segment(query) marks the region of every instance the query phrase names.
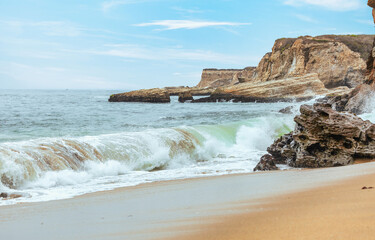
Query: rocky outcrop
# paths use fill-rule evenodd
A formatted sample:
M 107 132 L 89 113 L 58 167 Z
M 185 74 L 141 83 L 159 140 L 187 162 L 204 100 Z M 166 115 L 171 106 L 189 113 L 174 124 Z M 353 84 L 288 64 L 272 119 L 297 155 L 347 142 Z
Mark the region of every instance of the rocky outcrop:
M 365 76 L 366 64 L 365 59 L 368 48 L 371 48 L 371 44 L 367 44 L 368 40 L 373 36 L 323 36 L 313 37 L 307 36 L 294 39 L 280 39 L 275 42 L 272 52 L 265 55 L 259 64 L 256 71 L 255 78 L 248 81 L 260 81 L 262 82 L 281 79 L 313 73 L 317 73 L 319 78 L 327 88 L 332 88 L 342 86 L 354 87 L 362 83 Z M 354 44 L 358 41 L 363 42 L 360 44 Z
M 351 91 L 346 87 L 337 89 L 327 90 L 316 74 L 309 74 L 302 77 L 296 77 L 280 80 L 253 83 L 251 82 L 240 84 L 225 88 L 219 89 L 212 93 L 210 97 L 197 100 L 193 102 L 210 102 L 223 101 L 246 102 L 267 102 L 286 101 L 303 100 L 310 99 L 318 95 L 334 94 L 339 95 Z
M 215 88 L 208 88 L 190 87 L 167 87 L 163 88 L 171 95 L 169 96 L 178 96 L 182 93 L 189 92 L 193 95 L 191 96 L 207 96 L 209 95 L 217 89 Z
M 260 161 L 256 166 L 254 169 L 254 171 L 269 171 L 278 170 L 280 169 L 276 166 L 274 157 L 272 155 L 268 154 L 263 156 L 262 157 Z
M 327 88 L 334 88 L 340 86 L 355 87 L 364 82 L 366 67 L 366 61 L 371 51 L 373 35 L 324 35 L 315 37 L 306 36 L 297 38 L 285 38 L 276 40 L 271 52 L 266 54 L 262 59 L 257 67 L 249 67 L 242 70 L 208 69 L 203 70 L 201 81 L 196 87 L 224 87 L 246 82 L 263 82 L 283 79 L 293 77 L 301 77 L 307 74 L 313 73 L 317 73 L 319 78 Z
M 296 126 L 294 131 L 281 137 L 272 144 L 267 150 L 271 154 L 274 159 L 275 163 L 283 163 L 293 167 L 314 168 L 340 166 L 351 164 L 357 159 L 370 158 L 375 158 L 375 125 L 368 121 L 364 121 L 360 118 L 352 114 L 338 112 L 332 109 L 330 104 L 317 103 L 312 106 L 306 105 L 301 106 L 300 110 L 301 114 L 295 117 Z
M 182 92 L 184 93 L 180 93 L 178 97 L 178 101 L 181 103 L 183 103 L 187 101 L 192 101 L 194 100 L 192 95 L 191 92 Z
M 156 103 L 169 103 L 170 101 L 170 94 L 164 89 L 155 88 L 153 89 L 146 89 L 135 91 L 124 93 L 110 95 L 109 102 L 135 102 Z
M 215 88 L 225 86 L 233 85 L 233 84 L 238 82 L 238 78 L 237 75 L 244 69 L 204 69 L 202 73 L 201 80 L 199 84 L 196 86 L 199 88 Z
M 362 84 L 358 86 L 352 91 L 348 94 L 344 94 L 344 95 L 333 98 L 328 99 L 328 103 L 332 105 L 335 110 L 340 111 L 346 111 L 357 114 L 362 114 L 362 113 L 371 111 L 375 107 L 373 103 L 375 99 L 375 81 L 374 83 L 375 77 L 374 75 L 375 71 L 375 63 L 374 59 L 375 55 L 375 40 L 373 46 L 373 47 L 370 53 L 367 63 L 367 72 L 366 81 Z

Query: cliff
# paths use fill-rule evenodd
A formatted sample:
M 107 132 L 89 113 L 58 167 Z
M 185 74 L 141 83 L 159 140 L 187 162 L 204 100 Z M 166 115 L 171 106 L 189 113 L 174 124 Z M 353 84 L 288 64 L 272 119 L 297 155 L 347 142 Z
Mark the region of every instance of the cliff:
M 334 88 L 340 86 L 346 86 L 352 88 L 362 83 L 365 77 L 366 67 L 366 62 L 372 47 L 373 35 L 324 35 L 315 37 L 306 36 L 297 38 L 285 38 L 276 40 L 271 52 L 267 53 L 262 59 L 257 67 L 251 67 L 240 70 L 225 70 L 207 69 L 203 70 L 202 77 L 200 82 L 196 87 L 220 87 L 229 86 L 245 82 L 263 82 L 288 78 L 293 77 L 301 77 L 307 74 L 313 73 L 317 73 L 319 78 L 327 88 Z
M 238 82 L 237 78 L 237 74 L 241 72 L 243 70 L 241 69 L 204 69 L 202 73 L 201 79 L 200 83 L 196 86 L 199 88 L 213 87 L 214 88 L 231 85 L 236 82 Z
M 263 170 L 273 170 L 277 169 L 276 164 L 287 164 L 293 167 L 306 167 L 310 168 L 340 166 L 351 164 L 357 161 L 364 161 L 374 160 L 375 156 L 375 125 L 369 121 L 365 121 L 355 115 L 357 113 L 361 113 L 374 110 L 372 103 L 375 96 L 375 63 L 374 59 L 375 55 L 375 40 L 372 47 L 369 51 L 367 64 L 365 81 L 354 89 L 349 93 L 332 98 L 324 99 L 322 103 L 317 103 L 312 106 L 304 105 L 300 107 L 300 114 L 294 118 L 296 125 L 294 131 L 283 136 L 276 140 L 267 150 L 269 154 L 263 156 L 254 171 Z

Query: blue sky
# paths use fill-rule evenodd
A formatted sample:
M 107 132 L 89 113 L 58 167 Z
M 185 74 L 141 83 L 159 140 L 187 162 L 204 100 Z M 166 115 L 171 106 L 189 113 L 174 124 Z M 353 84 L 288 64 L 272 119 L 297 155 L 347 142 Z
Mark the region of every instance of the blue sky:
M 0 88 L 38 89 L 131 89 L 184 85 L 195 86 L 199 81 L 202 68 L 242 68 L 256 65 L 265 53 L 270 51 L 275 39 L 285 37 L 297 37 L 303 35 L 340 34 L 374 34 L 375 30 L 371 18 L 371 10 L 364 0 L 62 0 L 0 0 Z

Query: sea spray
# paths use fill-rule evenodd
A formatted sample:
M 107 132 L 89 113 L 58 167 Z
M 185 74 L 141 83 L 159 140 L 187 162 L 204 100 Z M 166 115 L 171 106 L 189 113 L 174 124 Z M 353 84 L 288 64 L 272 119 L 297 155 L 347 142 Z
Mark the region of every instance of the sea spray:
M 148 182 L 216 175 L 251 172 L 254 167 L 272 140 L 294 128 L 293 114 L 285 115 L 277 111 L 293 104 L 297 112 L 301 103 L 223 103 L 179 104 L 177 100 L 167 104 L 107 103 L 107 98 L 110 92 L 98 91 L 25 91 L 16 91 L 3 93 L 0 91 L 1 112 L 0 119 L 0 192 L 23 194 L 24 198 L 4 201 L 0 201 L 0 204 L 11 204 L 17 202 L 45 201 L 73 197 L 81 194 L 127 186 L 132 186 Z
M 215 125 L 185 126 L 174 128 L 151 129 L 140 132 L 127 132 L 115 134 L 69 138 L 42 138 L 27 141 L 0 143 L 0 169 L 1 183 L 4 190 L 22 191 L 31 195 L 37 189 L 45 194 L 44 189 L 60 188 L 64 186 L 92 185 L 93 181 L 100 185 L 102 179 L 103 184 L 109 180 L 120 185 L 123 180 L 115 177 L 128 175 L 127 183 L 123 185 L 158 180 L 152 173 L 159 170 L 159 179 L 181 177 L 192 177 L 204 174 L 223 174 L 227 171 L 244 171 L 243 166 L 248 164 L 247 170 L 251 169 L 260 155 L 265 152 L 266 148 L 279 133 L 280 129 L 285 129 L 285 122 L 292 122 L 290 117 L 282 117 L 278 120 L 263 117 L 229 124 Z M 137 179 L 136 174 L 143 173 L 142 178 Z M 233 169 L 226 165 L 230 163 Z

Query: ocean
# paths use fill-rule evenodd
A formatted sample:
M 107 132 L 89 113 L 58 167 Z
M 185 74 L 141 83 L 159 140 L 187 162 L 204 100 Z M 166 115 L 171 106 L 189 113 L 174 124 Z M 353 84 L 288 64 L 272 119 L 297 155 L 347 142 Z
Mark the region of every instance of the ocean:
M 36 202 L 70 198 L 82 194 L 159 181 L 251 172 L 274 139 L 294 129 L 293 119 L 301 104 L 312 104 L 314 100 L 297 103 L 179 103 L 174 96 L 170 104 L 124 103 L 111 103 L 107 101 L 111 94 L 121 92 L 116 90 L 0 90 L 0 192 L 22 194 L 22 198 L 0 201 L 0 205 L 14 204 L 21 202 Z M 291 105 L 295 105 L 295 114 L 280 114 L 279 110 Z M 367 115 L 369 120 L 373 115 Z

